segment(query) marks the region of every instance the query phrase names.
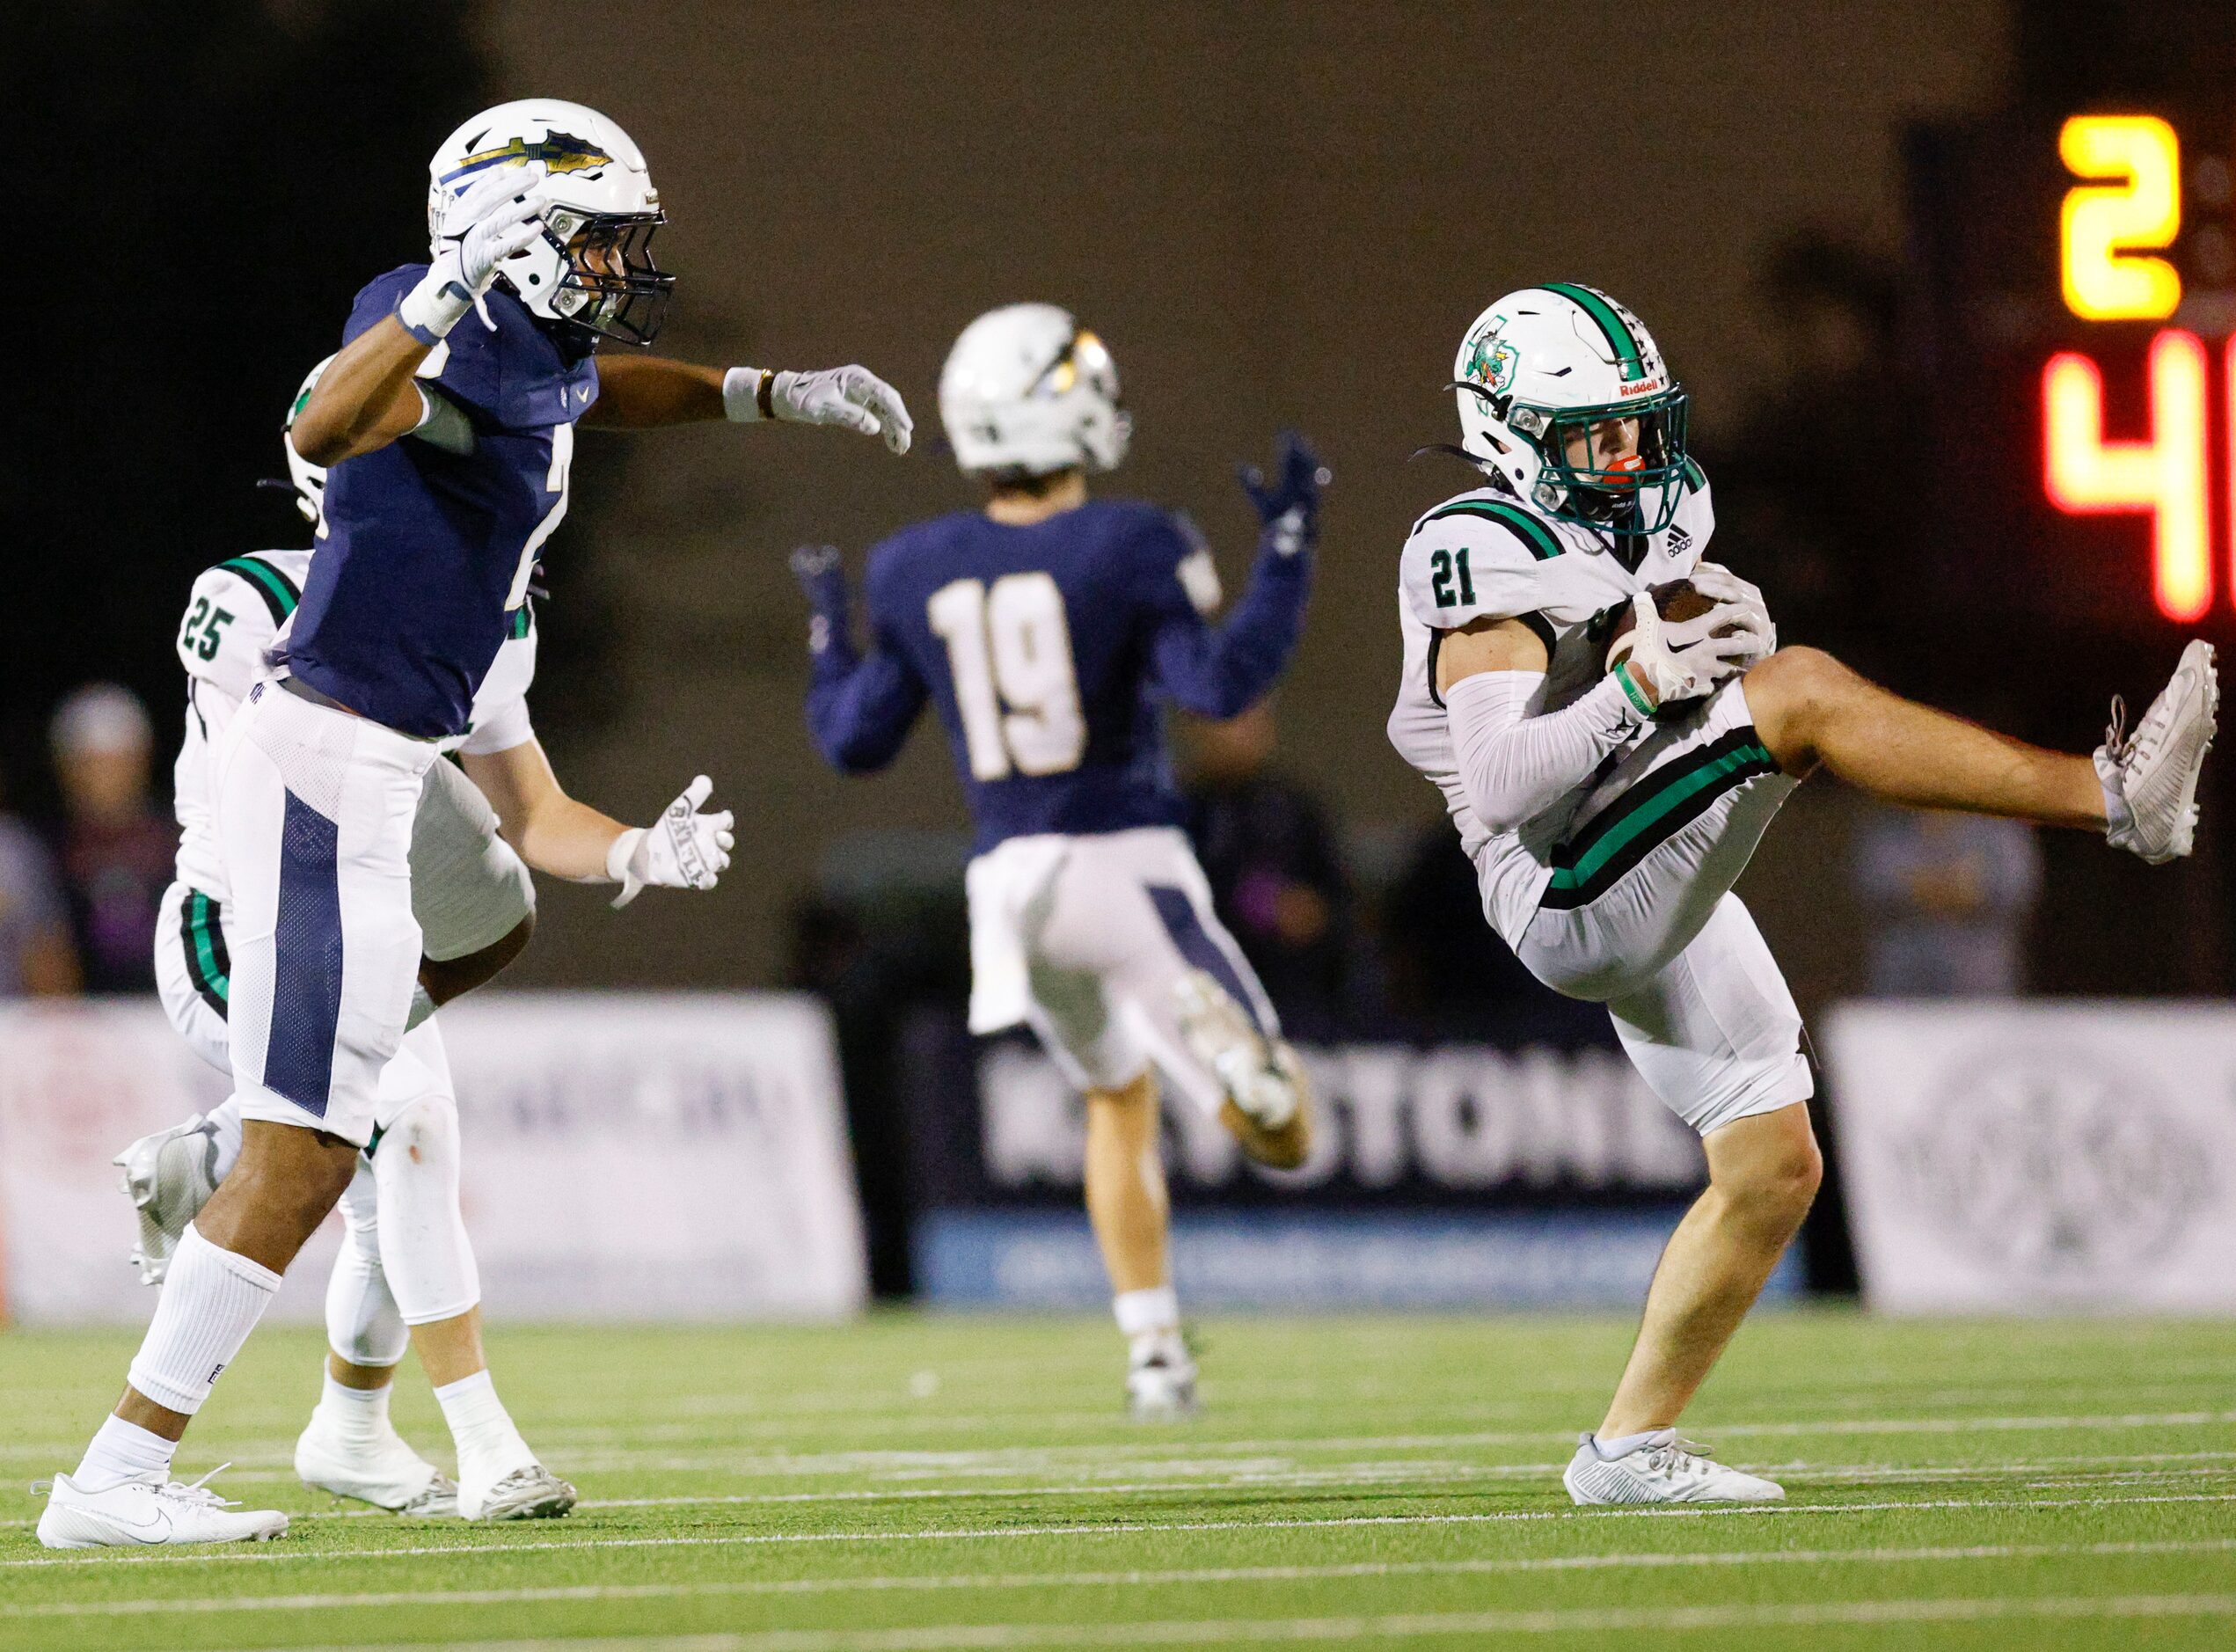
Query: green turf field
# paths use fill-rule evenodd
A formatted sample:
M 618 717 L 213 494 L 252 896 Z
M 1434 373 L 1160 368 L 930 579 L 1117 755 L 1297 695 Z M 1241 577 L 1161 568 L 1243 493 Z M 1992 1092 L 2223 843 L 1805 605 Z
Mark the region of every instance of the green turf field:
M 532 1442 L 586 1498 L 566 1521 L 478 1529 L 350 1512 L 303 1488 L 287 1469 L 294 1435 L 317 1390 L 316 1333 L 267 1331 L 230 1371 L 180 1458 L 184 1478 L 231 1458 L 221 1488 L 297 1515 L 285 1540 L 216 1552 L 50 1556 L 34 1545 L 29 1480 L 73 1462 L 136 1340 L 128 1335 L 0 1334 L 0 1647 L 185 1648 L 427 1644 L 905 1649 L 1337 1642 L 1365 1647 L 1717 1645 L 1904 1648 L 2236 1646 L 2236 1327 L 2152 1322 L 1887 1325 L 1842 1313 L 1782 1313 L 1750 1326 L 1689 1422 L 1728 1458 L 1775 1472 L 1794 1501 L 1772 1512 L 1575 1512 L 1556 1481 L 1577 1428 L 1589 1424 L 1628 1338 L 1625 1321 L 1554 1319 L 1218 1319 L 1203 1326 L 1209 1413 L 1191 1425 L 1137 1428 L 1117 1413 L 1115 1336 L 1103 1321 L 887 1316 L 854 1328 L 680 1332 L 500 1329 L 493 1344 L 501 1381 Z M 406 1434 L 447 1464 L 448 1443 L 424 1383 L 408 1364 L 397 1413 Z

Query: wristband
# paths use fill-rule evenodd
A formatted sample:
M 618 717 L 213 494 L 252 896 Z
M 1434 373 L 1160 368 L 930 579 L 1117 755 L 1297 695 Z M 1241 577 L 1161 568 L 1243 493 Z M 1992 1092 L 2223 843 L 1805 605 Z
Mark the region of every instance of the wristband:
M 1629 661 L 1626 659 L 1619 663 L 1612 673 L 1630 705 L 1643 717 L 1651 717 L 1655 712 L 1655 705 L 1647 698 L 1633 679 Z
M 771 420 L 776 417 L 771 398 L 775 374 L 770 370 L 748 367 L 734 367 L 726 371 L 721 387 L 727 419 L 736 423 Z
M 636 828 L 624 830 L 610 846 L 606 857 L 606 882 L 625 883 L 627 866 L 639 844 L 646 836 L 647 829 Z
M 441 342 L 473 305 L 473 296 L 439 261 L 420 282 L 398 301 L 394 316 L 415 340 L 430 347 Z

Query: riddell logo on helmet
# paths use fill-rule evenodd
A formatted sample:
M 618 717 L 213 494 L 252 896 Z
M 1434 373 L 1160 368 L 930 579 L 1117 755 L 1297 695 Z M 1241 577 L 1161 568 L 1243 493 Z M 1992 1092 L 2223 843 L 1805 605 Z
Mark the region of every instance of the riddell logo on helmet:
M 1628 398 L 1656 392 L 1664 388 L 1663 381 L 1658 376 L 1637 383 L 1620 385 L 1618 392 L 1620 397 Z

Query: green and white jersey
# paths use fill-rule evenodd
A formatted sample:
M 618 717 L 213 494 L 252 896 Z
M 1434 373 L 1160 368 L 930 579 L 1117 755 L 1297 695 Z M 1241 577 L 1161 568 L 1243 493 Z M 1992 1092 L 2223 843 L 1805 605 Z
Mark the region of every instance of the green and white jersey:
M 228 559 L 204 571 L 194 584 L 174 646 L 191 683 L 182 745 L 174 766 L 175 813 L 182 831 L 175 867 L 177 880 L 221 903 L 228 897 L 215 836 L 215 757 L 225 728 L 255 683 L 267 673 L 267 659 L 288 634 L 313 553 L 312 550 L 263 550 Z M 507 638 L 473 702 L 471 724 L 464 735 L 437 743 L 437 749 L 487 753 L 522 743 L 534 735 L 525 699 L 536 669 L 537 638 L 530 608 L 525 603 L 509 615 Z
M 1651 536 L 1635 569 L 1615 556 L 1608 537 L 1582 524 L 1558 520 L 1503 490 L 1490 486 L 1458 495 L 1417 520 L 1401 552 L 1399 610 L 1404 655 L 1402 682 L 1386 729 L 1399 755 L 1439 787 L 1465 852 L 1477 866 L 1487 918 L 1512 943 L 1528 925 L 1553 874 L 1552 857 L 1591 788 L 1588 782 L 1516 831 L 1494 833 L 1477 818 L 1465 798 L 1443 702 L 1436 689 L 1436 656 L 1444 634 L 1481 618 L 1515 618 L 1528 624 L 1546 645 L 1548 674 L 1530 710 L 1531 716 L 1560 711 L 1600 681 L 1604 647 L 1595 621 L 1641 590 L 1691 574 L 1713 533 L 1714 515 L 1706 476 L 1688 461 L 1685 492 L 1668 528 Z

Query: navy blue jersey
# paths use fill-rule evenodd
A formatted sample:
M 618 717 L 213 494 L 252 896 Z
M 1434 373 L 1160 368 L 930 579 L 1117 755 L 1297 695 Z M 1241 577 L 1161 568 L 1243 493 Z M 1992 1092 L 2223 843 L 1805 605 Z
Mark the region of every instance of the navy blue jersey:
M 1095 501 L 1027 527 L 1003 525 L 976 513 L 953 515 L 902 530 L 872 551 L 866 584 L 873 644 L 866 655 L 838 636 L 817 656 L 807 708 L 811 732 L 826 758 L 845 771 L 874 771 L 895 757 L 927 699 L 937 708 L 969 800 L 981 852 L 1010 837 L 1044 833 L 1087 834 L 1180 822 L 1185 809 L 1173 777 L 1163 725 L 1163 700 L 1215 719 L 1239 714 L 1271 688 L 1298 638 L 1309 584 L 1309 554 L 1261 551 L 1248 591 L 1223 626 L 1209 625 L 1189 595 L 1217 584 L 1202 548 L 1171 514 L 1140 501 Z
M 473 452 L 460 457 L 408 438 L 332 466 L 325 494 L 325 536 L 314 557 L 285 653 L 288 668 L 313 688 L 371 720 L 414 736 L 454 737 L 467 729 L 475 694 L 505 639 L 508 610 L 519 606 L 535 555 L 565 513 L 575 423 L 598 394 L 594 358 L 565 351 L 511 293 L 493 289 L 486 299 L 495 332 L 470 312 L 433 351 L 421 377 L 465 413 L 476 433 Z M 388 316 L 426 272 L 417 264 L 382 275 L 359 293 L 344 335 L 347 343 Z

